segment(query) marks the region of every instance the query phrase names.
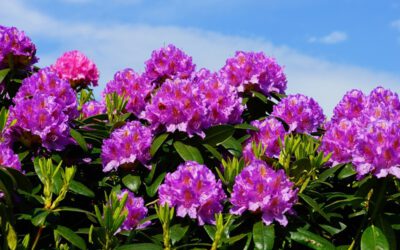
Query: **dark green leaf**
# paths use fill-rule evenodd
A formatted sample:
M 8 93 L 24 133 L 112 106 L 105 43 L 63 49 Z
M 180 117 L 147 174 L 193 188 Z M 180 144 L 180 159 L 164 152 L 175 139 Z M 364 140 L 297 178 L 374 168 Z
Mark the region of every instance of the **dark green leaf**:
M 4 79 L 5 79 L 8 74 L 10 70 L 11 69 L 8 68 L 0 70 L 0 83 L 2 83 Z
M 320 236 L 310 232 L 303 229 L 298 229 L 298 232 L 292 232 L 290 233 L 291 237 L 291 239 L 295 241 L 312 249 L 319 250 L 335 250 L 335 246 L 330 242 L 326 239 Z
M 362 235 L 361 242 L 361 250 L 388 250 L 389 248 L 389 244 L 385 236 L 381 230 L 377 227 L 373 225 L 371 225 L 366 229 Z
M 168 137 L 169 135 L 168 133 L 164 133 L 155 138 L 150 148 L 150 152 L 151 156 L 154 156 L 157 152 L 158 150 L 162 145 Z
M 159 186 L 162 182 L 163 181 L 166 174 L 165 172 L 161 174 L 156 178 L 156 179 L 151 185 L 146 187 L 146 192 L 150 197 L 154 197 L 157 192 Z
M 330 221 L 330 219 L 328 215 L 323 211 L 319 205 L 315 200 L 308 196 L 303 193 L 297 195 L 310 206 L 314 210 L 322 216 L 328 221 Z
M 72 180 L 70 184 L 70 190 L 78 194 L 92 198 L 96 197 L 95 196 L 94 192 L 83 184 L 74 180 Z
M 222 160 L 222 156 L 218 151 L 217 149 L 212 146 L 208 144 L 202 144 L 214 157 L 220 161 Z
M 255 249 L 268 250 L 273 249 L 275 234 L 274 225 L 271 225 L 267 226 L 261 221 L 256 223 L 255 223 L 253 227 L 253 239 L 255 247 Z
M 78 235 L 73 231 L 70 229 L 66 227 L 62 226 L 59 225 L 55 230 L 57 233 L 72 244 L 80 249 L 87 249 L 86 244 L 83 238 Z
M 46 219 L 49 214 L 49 211 L 43 211 L 33 217 L 31 221 L 34 226 L 39 226 L 44 225 L 44 223 Z
M 244 124 L 239 124 L 234 126 L 235 129 L 242 129 L 246 130 L 259 131 L 259 129 L 258 128 L 246 123 L 242 123 Z
M 122 180 L 123 184 L 129 189 L 133 192 L 137 192 L 141 184 L 141 180 L 139 176 L 134 176 L 129 174 L 122 178 Z
M 187 145 L 181 142 L 177 141 L 176 141 L 173 145 L 177 152 L 181 157 L 183 160 L 188 161 L 196 161 L 201 164 L 204 162 L 202 156 L 200 152 L 197 148 L 190 145 Z
M 140 243 L 138 244 L 134 244 L 124 245 L 117 248 L 116 250 L 133 250 L 131 249 L 138 250 L 163 250 L 163 248 L 159 245 L 154 244 L 150 243 Z
M 88 151 L 88 150 L 87 144 L 83 136 L 77 131 L 73 129 L 70 129 L 70 133 L 71 135 L 79 145 L 85 152 Z
M 204 140 L 204 143 L 209 144 L 213 146 L 217 145 L 221 143 L 233 135 L 234 131 L 234 127 L 229 125 L 219 125 L 210 128 L 205 132 L 206 136 Z
M 339 172 L 338 177 L 341 180 L 354 175 L 357 173 L 354 169 L 352 165 L 350 164 L 348 164 Z
M 180 241 L 185 235 L 189 228 L 189 226 L 183 226 L 179 224 L 174 224 L 170 229 L 170 238 L 172 242 L 172 244 L 176 244 L 175 243 Z
M 8 114 L 8 110 L 4 107 L 2 107 L 0 111 L 0 132 L 5 128 L 7 121 Z M 1 80 L 0 82 L 1 84 Z
M 222 143 L 221 144 L 224 148 L 228 150 L 231 154 L 237 157 L 240 157 L 242 154 L 242 148 L 241 144 L 235 139 L 236 138 L 230 137 Z

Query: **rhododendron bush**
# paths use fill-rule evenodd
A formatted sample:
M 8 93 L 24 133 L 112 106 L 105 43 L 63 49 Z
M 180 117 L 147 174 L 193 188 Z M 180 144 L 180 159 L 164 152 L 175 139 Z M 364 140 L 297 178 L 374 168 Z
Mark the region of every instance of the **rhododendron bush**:
M 288 82 L 282 66 L 274 59 L 261 52 L 237 51 L 217 72 L 197 68 L 191 57 L 172 44 L 153 51 L 145 63 L 143 73 L 130 68 L 120 69 L 106 85 L 100 97 L 94 98 L 93 89 L 99 85 L 99 70 L 91 59 L 79 51 L 66 52 L 47 67 L 37 68 L 36 46 L 25 33 L 13 27 L 0 27 L 0 249 L 269 249 L 398 249 L 400 233 L 400 101 L 397 94 L 380 86 L 368 93 L 357 90 L 348 91 L 334 109 L 332 118 L 327 118 L 319 104 L 312 97 L 285 93 Z

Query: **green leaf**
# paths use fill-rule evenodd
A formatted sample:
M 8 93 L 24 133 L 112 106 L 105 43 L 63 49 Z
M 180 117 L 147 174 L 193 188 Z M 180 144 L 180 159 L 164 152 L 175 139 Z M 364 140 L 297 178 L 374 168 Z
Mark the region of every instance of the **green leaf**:
M 390 247 L 390 249 L 397 249 L 397 244 L 396 235 L 393 229 L 391 224 L 389 222 L 393 223 L 390 219 L 385 216 L 377 216 L 376 221 L 376 226 L 380 228 L 387 239 Z
M 204 162 L 201 154 L 199 150 L 195 147 L 188 145 L 178 141 L 176 141 L 173 145 L 177 152 L 181 157 L 183 160 L 188 161 L 196 161 L 201 164 Z
M 122 180 L 123 184 L 131 191 L 136 193 L 138 190 L 141 184 L 141 180 L 139 176 L 134 176 L 129 174 L 122 178 Z
M 202 144 L 216 159 L 220 161 L 222 160 L 222 156 L 218 151 L 217 149 L 212 146 L 208 144 Z
M 17 237 L 16 232 L 15 232 L 13 227 L 12 226 L 8 221 L 6 224 L 7 238 L 7 242 L 8 246 L 11 250 L 15 250 L 17 247 Z
M 303 229 L 298 229 L 298 231 L 296 232 L 292 232 L 290 233 L 291 237 L 291 239 L 295 241 L 312 249 L 319 250 L 335 250 L 335 246 L 330 242 L 326 239 L 320 236 Z
M 230 137 L 222 143 L 221 144 L 224 148 L 228 150 L 231 154 L 237 157 L 240 157 L 242 154 L 242 147 L 240 143 L 235 138 L 231 137 Z
M 323 211 L 319 205 L 315 200 L 308 196 L 303 193 L 301 193 L 297 195 L 313 209 L 323 217 L 329 222 L 330 220 L 329 216 Z
M 169 135 L 168 133 L 164 133 L 155 138 L 150 148 L 150 152 L 151 156 L 154 156 L 157 152 L 158 150 L 162 145 L 168 137 Z
M 83 136 L 77 131 L 73 129 L 70 129 L 70 133 L 71 135 L 79 145 L 86 153 L 88 150 L 87 144 Z
M 205 140 L 204 138 L 204 143 L 209 144 L 213 146 L 217 145 L 232 136 L 235 130 L 233 126 L 227 125 L 219 125 L 210 128 L 205 131 L 206 135 Z
M 77 181 L 73 180 L 72 180 L 70 184 L 69 188 L 71 191 L 76 193 L 87 197 L 94 198 L 95 196 L 94 192 L 83 184 Z
M 5 79 L 8 74 L 10 70 L 11 69 L 8 68 L 0 70 L 0 83 L 2 83 L 4 79 Z
M 50 212 L 48 211 L 43 211 L 41 212 L 35 216 L 33 217 L 31 221 L 34 226 L 39 226 L 44 225 L 46 219 Z
M 150 197 L 154 197 L 157 192 L 159 186 L 162 182 L 163 181 L 166 174 L 166 172 L 161 173 L 151 185 L 146 187 L 146 192 Z
M 341 180 L 354 175 L 357 173 L 354 169 L 352 165 L 350 164 L 348 164 L 339 172 L 338 177 Z
M 251 91 L 253 95 L 263 102 L 267 104 L 269 103 L 269 101 L 267 97 L 261 93 L 256 91 Z
M 163 248 L 159 245 L 158 245 L 151 243 L 141 243 L 137 244 L 130 244 L 121 246 L 115 249 L 118 250 L 133 250 L 131 249 L 138 250 L 163 250 Z
M 68 241 L 72 244 L 80 249 L 87 249 L 86 244 L 83 238 L 78 235 L 70 229 L 66 227 L 62 226 L 59 225 L 55 230 L 59 235 Z
M 170 229 L 170 238 L 172 242 L 172 244 L 176 244 L 175 243 L 180 241 L 185 235 L 189 228 L 189 226 L 183 226 L 179 224 L 174 224 Z
M 206 232 L 212 241 L 214 241 L 214 237 L 216 233 L 216 227 L 212 225 L 204 225 L 203 227 Z
M 259 131 L 259 129 L 258 128 L 246 123 L 242 123 L 244 124 L 238 124 L 233 127 L 236 129 L 241 129 L 246 130 Z
M 337 171 L 344 165 L 338 164 L 340 165 L 337 165 L 331 168 L 329 168 L 320 174 L 318 180 L 323 181 L 327 180 L 329 177 L 333 177 L 336 171 Z
M 384 250 L 389 249 L 389 244 L 385 236 L 381 230 L 377 227 L 373 225 L 371 225 L 366 229 L 362 235 L 361 242 L 361 250 Z
M 0 132 L 5 128 L 7 120 L 8 114 L 8 110 L 4 107 L 2 107 L 0 111 Z M 1 80 L 0 82 L 1 84 Z
M 274 249 L 273 248 L 275 235 L 274 225 L 271 225 L 267 226 L 261 221 L 256 223 L 255 223 L 253 227 L 253 239 L 255 247 L 255 249 L 268 250 Z

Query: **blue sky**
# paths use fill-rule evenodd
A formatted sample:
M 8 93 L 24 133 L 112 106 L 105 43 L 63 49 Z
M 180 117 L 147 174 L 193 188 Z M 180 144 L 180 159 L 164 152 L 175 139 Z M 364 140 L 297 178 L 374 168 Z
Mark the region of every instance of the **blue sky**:
M 162 0 L 149 1 L 141 0 L 118 0 L 114 1 L 86 0 L 39 0 L 35 1 L 11 0 L 0 0 L 0 24 L 17 26 L 28 34 L 37 45 L 41 67 L 50 64 L 66 50 L 79 49 L 95 61 L 101 72 L 101 86 L 95 92 L 100 93 L 101 89 L 117 70 L 130 67 L 140 72 L 144 69 L 143 63 L 150 55 L 151 51 L 169 43 L 174 43 L 192 56 L 198 67 L 206 67 L 217 70 L 223 65 L 227 57 L 233 56 L 235 50 L 247 50 L 262 51 L 276 58 L 285 67 L 289 82 L 289 93 L 300 92 L 311 96 L 318 100 L 328 115 L 344 93 L 353 88 L 358 88 L 368 91 L 378 85 L 400 92 L 400 2 L 391 0 L 382 1 L 356 0 L 268 0 L 262 1 L 212 0 Z

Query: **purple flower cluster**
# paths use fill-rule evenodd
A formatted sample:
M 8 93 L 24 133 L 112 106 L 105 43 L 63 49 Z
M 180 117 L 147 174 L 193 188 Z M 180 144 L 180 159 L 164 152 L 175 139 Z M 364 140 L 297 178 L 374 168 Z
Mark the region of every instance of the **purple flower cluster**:
M 95 64 L 82 53 L 78 51 L 74 50 L 65 53 L 59 58 L 56 60 L 55 64 L 51 66 L 54 71 L 58 74 L 60 78 L 64 79 L 70 82 L 71 85 L 74 89 L 78 87 L 85 87 L 89 85 L 98 86 L 99 73 L 97 68 Z
M 106 87 L 103 93 L 103 97 L 107 94 L 115 93 L 126 98 L 127 102 L 126 111 L 131 112 L 137 116 L 144 110 L 147 101 L 153 88 L 151 81 L 144 76 L 137 74 L 134 70 L 130 69 L 126 69 L 116 73 L 114 76 L 114 79 L 107 83 Z
M 194 133 L 204 137 L 204 133 L 202 130 L 207 110 L 202 104 L 202 102 L 199 97 L 194 91 L 194 86 L 190 80 L 177 79 L 173 80 L 167 79 L 152 98 L 151 103 L 147 105 L 145 111 L 142 115 L 142 117 L 149 121 L 153 128 L 157 130 L 165 128 L 169 132 L 180 131 L 187 132 L 191 137 Z
M 233 124 L 241 122 L 241 115 L 243 111 L 242 100 L 238 95 L 236 89 L 220 79 L 216 73 L 212 73 L 206 69 L 202 69 L 194 75 L 194 83 L 192 88 L 196 91 L 202 101 L 202 105 L 206 108 L 206 118 L 203 127 L 207 127 L 222 124 Z
M 103 141 L 101 157 L 103 164 L 103 171 L 108 172 L 121 166 L 132 165 L 139 162 L 146 166 L 151 157 L 150 154 L 150 147 L 152 143 L 153 135 L 152 131 L 137 121 L 133 121 L 127 123 L 122 127 L 113 131 L 109 139 Z
M 21 171 L 21 164 L 18 157 L 8 146 L 3 143 L 0 143 L 0 166 L 2 166 L 16 169 L 17 170 Z
M 321 150 L 326 153 L 332 152 L 331 160 L 332 164 L 352 162 L 355 166 L 359 178 L 370 173 L 380 178 L 390 174 L 400 178 L 400 158 L 397 153 L 400 149 L 400 133 L 398 132 L 400 127 L 400 101 L 397 95 L 391 91 L 380 87 L 378 87 L 371 92 L 367 97 L 360 90 L 352 90 L 346 93 L 344 97 L 334 109 L 334 115 L 326 127 L 326 132 L 322 141 Z
M 287 85 L 287 80 L 282 67 L 276 63 L 275 59 L 268 57 L 262 52 L 257 53 L 251 52 L 236 51 L 235 57 L 227 59 L 225 66 L 220 71 L 221 76 L 230 84 L 238 88 L 240 92 L 251 90 L 260 91 L 266 95 L 270 95 L 271 92 L 284 93 Z
M 166 47 L 153 51 L 150 59 L 145 62 L 145 74 L 148 79 L 157 83 L 161 84 L 166 79 L 173 79 L 177 78 L 184 79 L 190 78 L 195 69 L 195 64 L 192 63 L 192 58 L 179 49 L 171 44 Z
M 40 144 L 49 150 L 63 150 L 67 144 L 71 142 L 69 130 L 69 122 L 78 115 L 76 97 L 68 82 L 62 80 L 53 72 L 47 68 L 45 68 L 36 73 L 22 82 L 22 85 L 13 100 L 15 105 L 10 108 L 10 115 L 8 119 L 9 123 L 16 119 L 15 125 L 11 127 L 7 133 L 11 141 L 19 141 L 28 146 L 35 144 Z
M 271 115 L 278 118 L 282 119 L 289 127 L 289 132 L 294 131 L 300 133 L 309 133 L 316 132 L 318 127 L 324 122 L 325 118 L 322 108 L 319 105 L 314 99 L 300 94 L 290 95 L 282 99 L 278 104 L 274 106 L 273 111 Z
M 176 207 L 177 216 L 182 217 L 189 215 L 190 218 L 195 219 L 197 218 L 200 226 L 206 223 L 215 224 L 215 214 L 221 212 L 223 208 L 221 204 L 226 197 L 220 180 L 216 181 L 214 174 L 204 165 L 189 161 L 181 164 L 175 172 L 167 174 L 164 182 L 159 188 L 159 201 L 161 205 L 167 204 L 172 207 Z
M 294 184 L 290 182 L 284 171 L 282 170 L 275 171 L 262 161 L 254 161 L 244 169 L 235 179 L 232 195 L 230 200 L 233 205 L 230 211 L 233 214 L 240 215 L 247 210 L 254 212 L 262 212 L 262 219 L 265 224 L 269 225 L 275 220 L 283 226 L 286 226 L 288 222 L 285 213 L 291 213 L 293 205 L 297 202 L 297 190 L 293 189 Z
M 125 189 L 126 190 L 122 190 L 118 197 L 120 200 L 126 194 L 128 195 L 127 200 L 125 205 L 125 209 L 126 209 L 128 213 L 127 216 L 120 229 L 123 230 L 132 230 L 138 228 L 138 229 L 143 228 L 150 224 L 150 221 L 140 224 L 140 221 L 146 217 L 148 210 L 144 205 L 144 201 L 142 197 L 135 197 L 133 193 Z
M 84 118 L 97 115 L 106 113 L 106 108 L 104 103 L 102 102 L 97 101 L 93 100 L 86 103 L 82 106 L 82 113 Z
M 0 25 L 0 69 L 10 67 L 9 62 L 11 55 L 14 67 L 19 67 L 23 68 L 31 65 L 37 62 L 38 60 L 35 55 L 36 53 L 36 47 L 32 42 L 29 37 L 27 37 L 23 31 L 19 31 L 16 27 L 6 27 Z
M 281 122 L 274 118 L 268 118 L 262 121 L 258 121 L 258 120 L 251 122 L 251 125 L 259 129 L 260 130 L 256 132 L 251 130 L 251 137 L 245 143 L 243 152 L 243 156 L 246 162 L 252 162 L 255 158 L 252 148 L 252 143 L 261 144 L 265 150 L 265 155 L 268 157 L 274 157 L 280 155 L 280 148 L 279 139 L 283 144 L 286 132 Z

